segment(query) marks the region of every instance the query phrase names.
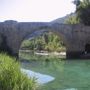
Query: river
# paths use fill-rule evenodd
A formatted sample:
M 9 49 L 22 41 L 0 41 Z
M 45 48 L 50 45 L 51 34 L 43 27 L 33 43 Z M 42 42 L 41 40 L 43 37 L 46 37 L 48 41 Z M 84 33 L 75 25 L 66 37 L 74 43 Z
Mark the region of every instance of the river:
M 36 72 L 37 72 L 44 75 L 48 75 L 54 78 L 52 81 L 46 83 L 41 86 L 41 90 L 90 90 L 90 60 L 69 60 L 61 59 L 60 57 L 52 56 L 41 56 L 33 55 L 29 53 L 22 53 L 24 54 L 20 55 L 21 66 L 23 69 L 30 70 Z M 46 79 L 45 77 L 44 79 Z

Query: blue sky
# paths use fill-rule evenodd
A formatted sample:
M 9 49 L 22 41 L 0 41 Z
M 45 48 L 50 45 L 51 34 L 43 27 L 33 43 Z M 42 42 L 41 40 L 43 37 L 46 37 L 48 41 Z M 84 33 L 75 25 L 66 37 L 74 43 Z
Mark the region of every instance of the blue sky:
M 46 22 L 51 21 L 58 18 L 62 17 L 75 11 L 75 5 L 71 2 L 74 0 L 0 0 L 0 21 L 11 20 L 16 20 L 22 22 L 22 21 L 27 22 L 41 22 L 39 21 L 44 22 L 44 21 Z

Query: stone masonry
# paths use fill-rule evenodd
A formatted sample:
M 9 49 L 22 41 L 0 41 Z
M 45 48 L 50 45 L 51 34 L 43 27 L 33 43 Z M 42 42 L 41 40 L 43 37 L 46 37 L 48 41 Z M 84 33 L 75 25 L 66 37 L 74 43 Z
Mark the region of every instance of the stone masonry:
M 88 57 L 90 52 L 90 28 L 89 26 L 79 25 L 81 24 L 75 25 L 61 24 L 57 23 L 47 22 L 20 22 L 9 20 L 10 21 L 0 22 L 0 51 L 8 51 L 6 52 L 10 54 L 10 55 L 17 56 L 18 58 L 19 52 L 19 51 L 21 44 L 23 41 L 24 40 L 28 37 L 32 36 L 36 31 L 36 34 L 41 33 L 39 32 L 49 31 L 53 32 L 62 38 L 63 41 L 66 46 L 66 57 L 70 59 L 73 58 L 79 58 Z

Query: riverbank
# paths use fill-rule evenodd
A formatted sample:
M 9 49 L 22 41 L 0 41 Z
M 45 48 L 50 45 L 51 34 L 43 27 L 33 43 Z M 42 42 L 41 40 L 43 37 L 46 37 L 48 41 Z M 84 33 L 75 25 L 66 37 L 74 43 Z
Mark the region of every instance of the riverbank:
M 47 56 L 48 55 L 54 55 L 58 56 L 58 55 L 62 56 L 66 56 L 66 52 L 54 52 L 42 51 L 38 51 L 26 50 L 19 50 L 19 52 L 23 52 L 30 53 L 34 52 L 34 54 L 39 55 Z

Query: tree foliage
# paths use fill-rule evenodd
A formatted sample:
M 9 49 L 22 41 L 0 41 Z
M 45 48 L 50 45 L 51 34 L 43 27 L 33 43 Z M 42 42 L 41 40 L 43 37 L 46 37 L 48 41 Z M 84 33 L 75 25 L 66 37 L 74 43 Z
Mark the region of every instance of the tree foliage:
M 79 6 L 78 6 L 76 11 L 77 15 L 77 16 L 79 19 L 80 23 L 81 23 L 85 25 L 90 25 L 90 0 L 84 0 L 82 1 L 81 1 Z
M 66 19 L 65 23 L 68 24 L 78 24 L 79 22 L 79 18 L 78 20 L 77 16 L 71 16 L 67 19 Z
M 38 37 L 31 40 L 26 40 L 23 42 L 21 47 L 23 48 L 21 49 L 27 49 L 25 48 L 32 50 L 39 50 L 52 51 L 60 51 L 65 50 L 65 47 L 62 40 L 56 35 L 51 32 L 47 32 Z

